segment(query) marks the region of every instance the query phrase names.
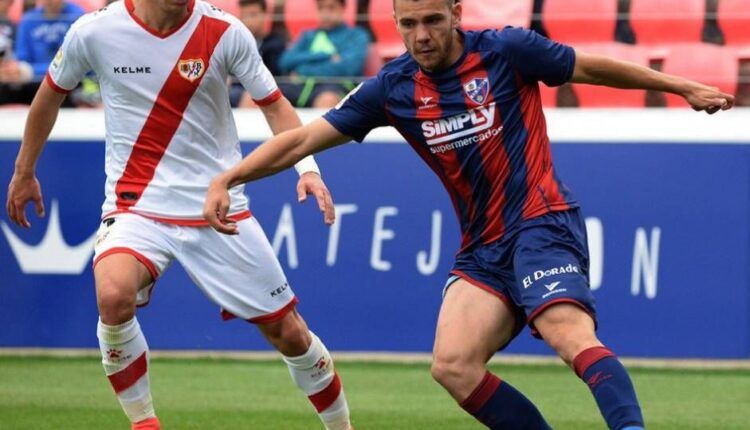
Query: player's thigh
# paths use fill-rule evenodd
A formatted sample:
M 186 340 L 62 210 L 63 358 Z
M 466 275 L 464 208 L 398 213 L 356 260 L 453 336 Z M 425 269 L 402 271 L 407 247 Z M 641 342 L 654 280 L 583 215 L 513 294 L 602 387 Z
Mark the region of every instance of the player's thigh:
M 515 324 L 515 315 L 505 302 L 496 296 L 471 284 L 463 279 L 458 279 L 447 290 L 439 314 L 433 353 L 435 362 L 484 364 L 502 347 L 512 338 Z
M 169 241 L 167 237 L 169 226 L 132 214 L 127 214 L 104 220 L 97 233 L 94 260 L 94 273 L 98 303 L 103 322 L 112 324 L 111 320 L 126 318 L 134 312 L 135 305 L 144 305 L 148 302 L 155 280 L 171 261 Z
M 114 301 L 123 305 L 130 305 L 135 306 L 137 292 L 153 283 L 153 279 L 147 267 L 132 255 L 128 253 L 115 253 L 106 256 L 97 262 L 94 271 L 97 299 L 100 309 L 104 303 L 110 304 Z
M 237 317 L 258 324 L 268 323 L 277 321 L 293 310 L 297 300 L 289 284 L 269 242 L 255 218 L 238 221 L 239 235 L 234 236 L 224 235 L 210 228 L 191 229 L 185 233 L 191 237 L 184 242 L 183 249 L 178 253 L 177 258 L 190 276 L 207 297 L 222 308 L 224 315 Z

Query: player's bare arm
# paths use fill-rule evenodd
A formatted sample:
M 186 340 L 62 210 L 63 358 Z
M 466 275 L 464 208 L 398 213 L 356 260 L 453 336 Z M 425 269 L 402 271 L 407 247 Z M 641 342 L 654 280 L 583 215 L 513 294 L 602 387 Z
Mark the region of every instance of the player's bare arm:
M 727 110 L 732 108 L 734 104 L 734 96 L 720 91 L 716 88 L 683 78 L 662 73 L 643 66 L 598 55 L 589 54 L 576 49 L 576 64 L 571 82 L 607 86 L 626 89 L 641 89 L 661 91 L 681 95 L 697 111 L 705 111 L 709 114 L 713 114 L 720 110 Z
M 300 160 L 295 166 L 300 175 L 296 189 L 299 202 L 304 202 L 310 193 L 316 198 L 319 208 L 324 215 L 324 222 L 330 226 L 335 220 L 332 197 L 323 180 L 313 158 L 309 156 Z M 270 105 L 260 107 L 275 136 L 285 131 L 300 127 L 302 124 L 292 105 L 284 96 Z
M 325 120 L 319 119 L 305 126 L 287 131 L 277 135 L 257 148 L 233 168 L 219 175 L 212 180 L 207 193 L 203 214 L 205 218 L 213 228 L 222 233 L 229 234 L 237 234 L 236 226 L 227 219 L 230 201 L 228 189 L 238 185 L 272 175 L 280 171 L 287 169 L 307 156 L 346 142 L 351 139 L 341 134 Z M 322 208 L 327 219 L 334 220 L 334 209 L 332 203 Z
M 43 81 L 32 103 L 25 127 L 23 141 L 15 165 L 15 171 L 9 185 L 6 207 L 10 219 L 19 226 L 27 228 L 31 226 L 25 214 L 25 207 L 30 201 L 34 202 L 37 216 L 43 217 L 45 212 L 40 185 L 35 174 L 37 162 L 58 115 L 59 108 L 66 95 L 54 91 Z

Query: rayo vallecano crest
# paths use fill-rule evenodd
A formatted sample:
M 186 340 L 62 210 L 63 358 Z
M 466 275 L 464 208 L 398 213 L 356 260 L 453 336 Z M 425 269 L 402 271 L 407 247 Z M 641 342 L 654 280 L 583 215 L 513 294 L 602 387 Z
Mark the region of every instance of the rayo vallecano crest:
M 180 75 L 184 78 L 192 82 L 200 78 L 203 74 L 205 70 L 205 62 L 201 59 L 188 59 L 186 60 L 180 60 L 177 65 Z
M 475 78 L 468 82 L 464 86 L 464 90 L 468 97 L 473 101 L 479 105 L 481 105 L 485 103 L 488 97 L 489 91 L 489 81 L 486 77 L 484 78 Z

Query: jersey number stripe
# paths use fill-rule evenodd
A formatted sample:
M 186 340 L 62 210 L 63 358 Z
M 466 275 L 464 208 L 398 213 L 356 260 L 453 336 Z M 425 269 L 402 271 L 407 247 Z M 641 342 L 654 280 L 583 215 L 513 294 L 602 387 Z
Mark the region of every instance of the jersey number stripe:
M 207 71 L 213 53 L 222 36 L 229 26 L 227 22 L 203 16 L 185 46 L 183 51 L 159 93 L 152 109 L 136 141 L 123 173 L 115 188 L 117 209 L 126 210 L 135 205 L 154 176 L 157 167 L 180 124 L 190 100 L 200 84 Z M 189 68 L 206 68 L 201 71 Z

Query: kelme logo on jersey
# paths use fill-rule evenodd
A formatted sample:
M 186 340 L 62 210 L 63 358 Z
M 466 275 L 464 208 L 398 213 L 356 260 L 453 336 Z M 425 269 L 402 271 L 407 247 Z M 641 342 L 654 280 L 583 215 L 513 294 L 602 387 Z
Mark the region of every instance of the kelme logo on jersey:
M 204 74 L 205 68 L 204 61 L 201 59 L 190 59 L 186 60 L 180 60 L 177 65 L 179 73 L 183 78 L 188 80 L 192 82 L 198 79 Z
M 488 129 L 493 126 L 495 119 L 495 102 L 485 106 L 481 106 L 451 117 L 422 122 L 422 130 L 427 144 L 431 146 L 456 140 L 468 135 L 475 134 Z
M 483 78 L 476 78 L 470 81 L 464 85 L 464 90 L 468 97 L 477 104 L 481 105 L 485 103 L 488 97 L 489 91 L 489 81 L 487 77 Z

